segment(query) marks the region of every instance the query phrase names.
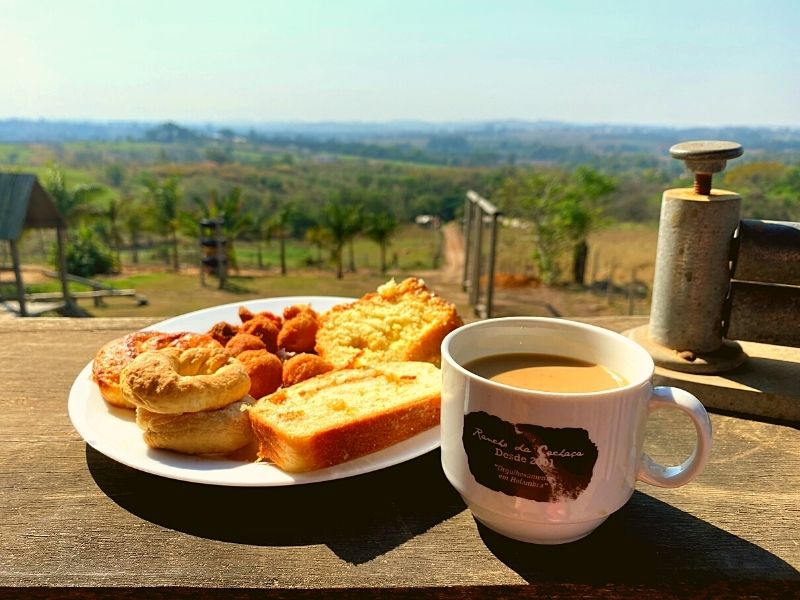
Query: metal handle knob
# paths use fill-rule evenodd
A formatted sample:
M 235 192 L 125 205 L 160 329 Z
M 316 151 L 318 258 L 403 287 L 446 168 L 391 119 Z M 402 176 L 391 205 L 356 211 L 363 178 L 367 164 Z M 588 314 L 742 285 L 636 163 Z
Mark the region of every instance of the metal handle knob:
M 688 169 L 694 173 L 694 192 L 703 195 L 709 195 L 711 190 L 712 174 L 723 171 L 728 160 L 736 158 L 743 154 L 743 149 L 741 145 L 735 142 L 725 141 L 691 141 L 677 144 L 671 147 L 669 151 L 672 157 L 684 161 Z

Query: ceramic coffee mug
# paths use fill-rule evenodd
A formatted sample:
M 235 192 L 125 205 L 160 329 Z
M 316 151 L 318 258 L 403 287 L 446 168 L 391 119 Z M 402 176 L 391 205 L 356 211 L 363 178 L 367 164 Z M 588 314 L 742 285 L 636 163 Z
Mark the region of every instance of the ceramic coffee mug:
M 503 535 L 527 542 L 553 545 L 584 538 L 631 498 L 637 480 L 661 487 L 676 487 L 686 484 L 701 472 L 710 452 L 712 437 L 710 420 L 702 404 L 692 394 L 676 388 L 652 386 L 654 364 L 649 354 L 632 340 L 605 329 L 567 320 L 529 317 L 512 317 L 486 320 L 466 325 L 450 333 L 442 342 L 443 381 L 441 427 L 442 466 L 447 477 L 479 521 Z M 622 376 L 627 383 L 611 390 L 579 393 L 550 393 L 512 387 L 485 379 L 465 369 L 463 365 L 482 357 L 510 353 L 533 353 L 559 355 L 600 364 Z M 642 452 L 648 413 L 661 408 L 675 408 L 688 414 L 696 427 L 697 439 L 693 454 L 680 466 L 663 467 Z

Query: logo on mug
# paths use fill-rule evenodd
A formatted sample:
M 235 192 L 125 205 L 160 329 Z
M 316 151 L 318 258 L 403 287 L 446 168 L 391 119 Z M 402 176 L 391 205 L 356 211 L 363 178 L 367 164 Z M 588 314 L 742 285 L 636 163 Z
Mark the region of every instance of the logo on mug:
M 469 468 L 478 483 L 495 491 L 540 502 L 553 502 L 576 499 L 589 485 L 598 455 L 597 447 L 591 440 L 586 430 L 578 428 L 551 428 L 530 424 L 516 424 L 507 422 L 493 415 L 482 411 L 465 414 L 462 442 L 467 456 Z

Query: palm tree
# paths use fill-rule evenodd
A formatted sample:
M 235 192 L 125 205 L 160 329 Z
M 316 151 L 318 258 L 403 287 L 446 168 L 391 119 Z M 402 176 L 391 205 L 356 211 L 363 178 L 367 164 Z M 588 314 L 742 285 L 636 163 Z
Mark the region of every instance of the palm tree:
M 152 203 L 153 215 L 156 221 L 156 225 L 170 245 L 172 268 L 174 272 L 178 272 L 180 268 L 178 251 L 179 247 L 178 233 L 182 216 L 180 204 L 182 194 L 179 188 L 178 178 L 170 177 L 162 181 L 150 179 L 145 183 L 148 195 Z
M 114 252 L 117 268 L 121 265 L 121 252 L 122 238 L 120 230 L 121 210 L 122 205 L 119 197 L 112 197 L 107 202 L 102 212 L 102 214 L 108 222 L 108 235 Z
M 280 264 L 280 269 L 281 275 L 287 275 L 286 256 L 286 250 L 285 245 L 288 227 L 295 210 L 293 203 L 287 202 L 280 206 L 273 215 L 269 222 L 269 229 L 271 233 L 277 234 L 279 242 Z
M 54 201 L 59 211 L 64 218 L 68 226 L 76 226 L 85 216 L 97 214 L 97 208 L 94 204 L 96 200 L 105 190 L 100 186 L 95 184 L 81 185 L 69 188 L 65 173 L 57 167 L 53 167 L 49 172 L 44 184 L 45 188 Z
M 359 206 L 343 202 L 341 196 L 337 199 L 329 201 L 323 209 L 322 220 L 322 225 L 328 234 L 331 242 L 333 255 L 336 266 L 336 275 L 339 280 L 343 277 L 343 262 L 342 251 L 345 244 L 357 234 L 361 226 L 361 212 Z
M 364 232 L 369 239 L 380 245 L 380 256 L 381 274 L 385 275 L 387 270 L 386 261 L 386 251 L 390 240 L 394 235 L 398 229 L 399 223 L 395 215 L 387 211 L 378 211 L 369 214 L 366 220 L 366 224 Z
M 330 242 L 328 231 L 321 225 L 317 225 L 307 228 L 305 235 L 306 241 L 315 246 L 317 250 L 316 265 L 321 268 L 322 264 L 322 248 Z
M 132 252 L 131 259 L 134 265 L 139 263 L 139 258 L 140 238 L 146 224 L 147 218 L 147 209 L 140 198 L 126 197 L 125 202 L 122 203 L 120 212 L 123 225 L 128 235 Z

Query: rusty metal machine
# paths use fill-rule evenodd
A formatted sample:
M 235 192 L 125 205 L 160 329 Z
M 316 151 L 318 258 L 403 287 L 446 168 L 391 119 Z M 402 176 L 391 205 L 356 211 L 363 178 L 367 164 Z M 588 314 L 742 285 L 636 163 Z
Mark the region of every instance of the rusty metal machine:
M 736 142 L 696 141 L 677 144 L 670 149 L 671 156 L 684 161 L 695 177 L 694 188 L 669 189 L 663 192 L 651 310 L 649 324 L 626 332 L 649 351 L 658 366 L 680 372 L 708 374 L 729 371 L 744 363 L 747 357 L 738 340 L 783 346 L 800 347 L 800 223 L 740 219 L 741 198 L 736 192 L 712 188 L 712 176 L 725 168 L 727 161 L 741 156 L 744 149 Z

